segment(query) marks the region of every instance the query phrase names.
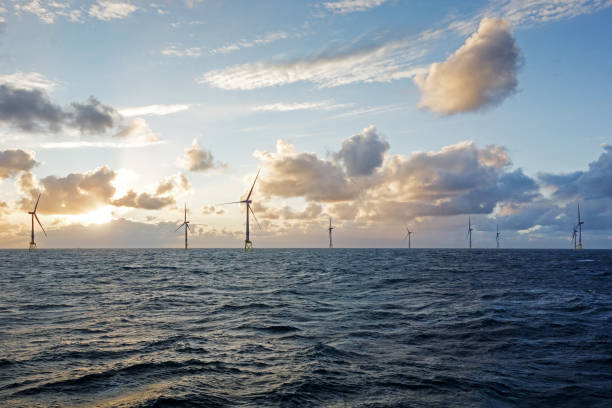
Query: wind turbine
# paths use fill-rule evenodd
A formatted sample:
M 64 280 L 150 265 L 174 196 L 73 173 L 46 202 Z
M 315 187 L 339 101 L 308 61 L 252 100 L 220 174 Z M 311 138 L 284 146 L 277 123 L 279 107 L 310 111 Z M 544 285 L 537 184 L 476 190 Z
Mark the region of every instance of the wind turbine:
M 471 226 L 471 217 L 469 217 L 468 220 L 468 229 L 467 236 L 469 239 L 469 249 L 473 248 L 472 247 L 472 233 L 473 229 Z
M 408 247 L 410 250 L 411 246 L 411 234 L 415 233 L 414 232 L 409 230 L 408 226 L 404 227 L 406 228 L 407 233 L 405 237 L 404 238 L 405 241 L 407 237 L 408 239 L 408 243 L 409 247 Z
M 500 239 L 501 235 L 499 231 L 499 226 L 497 223 L 496 236 L 496 248 L 499 249 L 500 247 Z
M 259 227 L 258 221 L 251 207 L 252 200 L 250 200 L 254 187 L 259 175 L 260 171 L 259 169 L 258 172 L 250 190 L 247 196 L 244 200 L 233 202 L 218 204 L 220 205 L 224 205 L 237 203 L 242 204 L 246 204 L 246 231 L 245 244 L 244 248 L 245 252 L 252 249 L 252 243 L 250 240 L 250 232 L 249 215 L 249 211 L 253 215 Z
M 578 244 L 577 248 L 578 250 L 582 250 L 583 249 L 581 232 L 582 226 L 584 223 L 581 219 L 579 202 L 578 204 L 578 225 L 577 223 L 578 231 Z
M 328 227 L 329 235 L 329 247 L 330 249 L 333 248 L 332 237 L 332 231 L 334 228 L 332 226 L 332 220 L 330 216 L 329 225 L 329 229 Z
M 174 231 L 176 232 L 177 231 L 184 226 L 185 228 L 185 250 L 189 249 L 188 248 L 188 231 L 191 232 L 192 232 L 189 226 L 190 221 L 187 221 L 186 216 L 187 211 L 186 209 L 186 205 L 185 203 L 184 218 L 184 223 L 183 223 Z
M 34 208 L 33 211 L 27 213 L 31 215 L 31 241 L 29 245 L 29 251 L 33 250 L 37 248 L 34 237 L 34 218 L 37 221 L 45 236 L 47 236 L 46 232 L 43 227 L 36 214 L 37 207 L 41 196 L 40 192 Z
M 577 248 L 577 229 L 574 225 L 572 234 L 571 239 L 573 243 L 574 249 L 575 251 Z

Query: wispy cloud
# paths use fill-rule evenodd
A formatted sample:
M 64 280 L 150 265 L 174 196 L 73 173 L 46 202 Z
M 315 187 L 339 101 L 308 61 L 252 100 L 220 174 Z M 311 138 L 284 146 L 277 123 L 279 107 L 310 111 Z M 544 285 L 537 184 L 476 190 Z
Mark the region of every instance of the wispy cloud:
M 198 79 L 200 83 L 227 90 L 247 90 L 284 85 L 300 82 L 312 82 L 321 87 L 333 87 L 358 82 L 388 82 L 396 79 L 413 77 L 417 72 L 414 62 L 424 55 L 426 50 L 421 47 L 416 47 L 415 40 L 402 40 L 390 42 L 380 46 L 356 51 L 339 55 L 318 57 L 299 61 L 274 64 L 270 63 L 250 63 L 207 72 Z
M 184 48 L 180 48 L 176 45 L 169 45 L 161 51 L 161 54 L 168 57 L 189 57 L 196 58 L 202 56 L 202 49 L 199 47 Z
M 363 11 L 379 6 L 388 1 L 389 0 L 341 0 L 337 1 L 332 1 L 323 3 L 323 6 L 333 13 L 339 14 L 343 14 L 355 12 Z
M 270 43 L 276 41 L 289 38 L 289 35 L 285 32 L 272 32 L 252 39 L 242 39 L 234 43 L 230 43 L 220 47 L 210 50 L 210 54 L 225 54 L 242 49 L 252 47 L 258 45 L 262 45 Z
M 16 72 L 11 74 L 0 75 L 0 84 L 8 85 L 12 87 L 28 90 L 40 89 L 49 92 L 58 85 L 42 74 L 35 72 Z
M 104 142 L 82 141 L 51 142 L 41 144 L 40 147 L 44 149 L 66 149 L 89 148 L 100 148 L 121 149 L 125 149 L 147 147 L 158 145 L 166 143 L 167 141 L 159 140 L 157 141 L 149 142 L 145 141 L 133 142 Z
M 381 114 L 395 111 L 399 110 L 406 109 L 407 104 L 389 104 L 391 105 L 386 105 L 370 107 L 360 108 L 341 113 L 332 117 L 332 119 L 355 116 Z
M 191 106 L 188 104 L 155 104 L 151 105 L 136 107 L 128 107 L 122 108 L 118 110 L 121 115 L 125 117 L 142 116 L 162 116 L 180 112 L 188 110 Z
M 138 7 L 128 2 L 116 1 L 110 1 L 98 0 L 97 4 L 92 5 L 89 10 L 89 15 L 98 19 L 105 21 L 116 19 L 121 19 L 125 18 L 138 9 Z
M 353 106 L 353 104 L 337 104 L 327 100 L 325 101 L 302 102 L 284 103 L 283 102 L 260 105 L 250 107 L 250 111 L 263 112 L 287 112 L 305 110 L 335 110 Z

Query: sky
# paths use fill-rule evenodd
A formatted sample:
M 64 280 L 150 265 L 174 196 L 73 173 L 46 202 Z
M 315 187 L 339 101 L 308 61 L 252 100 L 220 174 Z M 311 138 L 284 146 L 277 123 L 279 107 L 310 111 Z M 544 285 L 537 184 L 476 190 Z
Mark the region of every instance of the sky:
M 261 169 L 252 197 L 256 221 L 251 224 L 253 247 L 327 247 L 329 217 L 334 223 L 334 244 L 338 247 L 406 247 L 406 228 L 411 229 L 413 247 L 467 247 L 468 218 L 472 220 L 474 247 L 494 248 L 496 228 L 500 229 L 502 248 L 569 248 L 580 203 L 585 248 L 612 248 L 612 80 L 612 0 L 500 0 L 461 2 L 404 0 L 242 1 L 186 0 L 128 1 L 0 0 L 0 248 L 28 248 L 32 208 L 41 193 L 37 214 L 48 236 L 35 226 L 38 248 L 93 247 L 182 247 L 184 236 L 176 228 L 182 223 L 185 204 L 193 231 L 189 239 L 192 247 L 243 247 L 246 209 L 241 204 L 219 205 L 244 198 Z

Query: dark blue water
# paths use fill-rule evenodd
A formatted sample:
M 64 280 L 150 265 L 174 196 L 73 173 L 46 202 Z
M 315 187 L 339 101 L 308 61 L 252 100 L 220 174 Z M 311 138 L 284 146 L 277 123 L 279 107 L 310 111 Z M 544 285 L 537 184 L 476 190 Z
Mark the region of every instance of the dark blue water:
M 393 406 L 438 407 L 458 406 L 483 407 L 543 406 L 612 407 L 612 251 L 516 250 L 334 250 L 256 250 L 248 255 L 239 250 L 83 250 L 0 251 L 0 406 L 17 407 L 77 406 L 82 407 L 263 406 L 389 407 Z

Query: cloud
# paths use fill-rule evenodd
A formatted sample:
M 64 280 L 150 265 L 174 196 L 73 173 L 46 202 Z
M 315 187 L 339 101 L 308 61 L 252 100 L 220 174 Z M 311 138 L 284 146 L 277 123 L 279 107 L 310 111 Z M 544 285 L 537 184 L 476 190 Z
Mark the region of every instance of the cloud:
M 280 40 L 288 38 L 290 36 L 285 32 L 273 32 L 251 39 L 242 39 L 235 43 L 227 44 L 223 46 L 210 50 L 210 54 L 226 54 L 232 52 L 237 51 L 241 49 L 248 48 L 258 45 L 263 45 Z
M 0 86 L 0 123 L 8 124 L 25 131 L 31 131 L 48 130 L 54 132 L 58 131 L 65 120 L 67 116 L 61 107 L 52 103 L 44 92 L 38 89 L 18 89 L 4 84 Z
M 107 130 L 113 127 L 118 116 L 118 112 L 113 108 L 103 104 L 93 96 L 83 103 L 72 103 L 71 106 L 72 109 L 69 115 L 72 126 L 78 129 L 83 133 L 91 132 L 94 133 L 103 133 Z
M 341 166 L 335 162 L 318 158 L 315 153 L 298 153 L 293 145 L 280 139 L 276 146 L 276 152 L 256 151 L 254 155 L 261 161 L 262 175 L 259 184 L 259 191 L 266 195 L 282 197 L 303 197 L 310 201 L 340 201 L 354 198 L 358 191 L 347 178 Z
M 312 202 L 308 202 L 302 211 L 295 211 L 288 206 L 277 208 L 268 207 L 259 202 L 255 202 L 252 206 L 252 208 L 259 218 L 264 219 L 273 219 L 296 220 L 312 220 L 322 216 L 323 208 L 320 204 Z
M 169 57 L 192 57 L 194 58 L 202 56 L 202 48 L 198 47 L 185 48 L 181 49 L 176 45 L 169 45 L 161 51 L 161 55 Z
M 300 82 L 311 82 L 316 84 L 320 87 L 332 87 L 359 82 L 386 82 L 403 78 L 410 78 L 420 71 L 413 65 L 414 61 L 423 55 L 424 50 L 416 45 L 415 40 L 404 40 L 391 42 L 375 47 L 332 56 L 323 56 L 291 62 L 273 64 L 260 62 L 238 65 L 224 69 L 209 71 L 196 80 L 200 83 L 227 90 L 247 90 L 284 85 Z
M 21 89 L 29 91 L 37 89 L 48 92 L 54 89 L 57 85 L 56 83 L 48 79 L 42 74 L 35 72 L 15 72 L 17 73 L 0 75 L 0 85 L 6 85 L 15 89 Z
M 611 6 L 612 2 L 608 1 L 594 0 L 505 0 L 497 1 L 487 12 L 490 14 L 501 15 L 513 25 L 523 24 L 528 25 L 535 23 L 552 22 L 566 19 L 570 19 L 584 14 L 588 14 L 602 10 Z
M 193 172 L 202 172 L 223 166 L 224 165 L 215 161 L 211 152 L 201 147 L 197 139 L 194 139 L 191 146 L 185 149 L 183 158 L 180 160 L 180 164 L 186 169 Z
M 42 22 L 50 24 L 54 22 L 55 13 L 49 10 L 42 6 L 40 0 L 33 0 L 28 3 L 23 5 L 19 4 L 15 4 L 15 10 L 19 12 L 20 11 L 24 11 L 36 15 Z
M 17 186 L 20 192 L 26 196 L 19 202 L 22 209 L 31 209 L 40 191 L 46 198 L 40 201 L 39 212 L 45 214 L 71 214 L 86 213 L 94 210 L 101 206 L 109 204 L 116 190 L 112 183 L 117 174 L 107 166 L 102 166 L 85 173 L 71 173 L 64 177 L 48 176 L 37 182 L 35 177 L 30 173 L 25 173 L 17 180 Z
M 376 132 L 376 128 L 373 125 L 364 129 L 362 133 L 355 135 L 348 139 L 343 140 L 341 149 L 334 155 L 335 159 L 342 162 L 345 166 L 349 176 L 362 176 L 371 174 L 382 165 L 385 153 L 389 150 L 389 143 L 381 139 Z
M 143 116 L 151 115 L 152 116 L 163 116 L 180 112 L 188 110 L 191 106 L 188 104 L 156 104 L 154 105 L 143 106 L 137 107 L 128 107 L 119 109 L 119 113 L 124 117 Z
M 363 11 L 379 6 L 388 1 L 389 0 L 338 0 L 340 1 L 324 2 L 323 6 L 333 13 L 340 14 Z
M 306 110 L 322 110 L 326 111 L 331 110 L 340 109 L 353 105 L 351 104 L 336 104 L 331 101 L 315 101 L 311 102 L 281 103 L 283 102 L 253 106 L 249 109 L 252 111 L 259 112 L 288 112 Z
M 158 196 L 144 192 L 139 194 L 133 190 L 129 190 L 123 197 L 112 201 L 112 204 L 116 206 L 120 206 L 144 209 L 149 210 L 157 210 L 175 204 L 174 198 L 167 196 Z
M 112 205 L 149 210 L 157 210 L 166 207 L 175 205 L 176 203 L 174 196 L 188 191 L 192 188 L 191 184 L 184 174 L 179 173 L 163 180 L 158 183 L 154 193 L 148 193 L 146 192 L 138 193 L 133 190 L 129 190 L 125 195 L 112 201 Z
M 554 197 L 561 200 L 567 200 L 584 199 L 593 200 L 605 198 L 612 200 L 612 145 L 603 146 L 604 151 L 596 161 L 590 163 L 588 171 L 579 171 L 563 174 L 540 173 L 539 177 L 545 185 L 554 189 Z
M 464 214 L 491 214 L 501 205 L 523 205 L 540 197 L 539 187 L 536 181 L 523 173 L 521 169 L 510 170 L 511 162 L 504 147 L 492 145 L 480 148 L 470 141 L 444 147 L 437 152 L 414 152 L 409 156 L 395 155 L 383 160 L 389 148 L 388 143 L 379 138 L 374 127 L 369 127 L 360 134 L 345 140 L 338 152 L 330 154 L 334 160 L 322 159 L 313 153 L 298 153 L 293 145 L 279 140 L 275 153 L 256 151 L 255 155 L 261 162 L 262 176 L 259 186 L 259 194 L 285 198 L 300 197 L 306 200 L 330 203 L 329 212 L 345 219 L 358 218 L 365 222 L 386 221 L 403 221 L 408 217 L 431 216 L 446 216 Z
M 123 139 L 128 139 L 134 141 L 140 141 L 144 143 L 154 143 L 160 141 L 160 135 L 152 131 L 147 122 L 141 118 L 134 118 L 129 121 L 127 125 L 120 126 L 119 131 L 113 136 Z
M 509 22 L 497 19 L 486 18 L 481 21 L 478 31 L 466 40 L 465 44 L 461 47 L 444 62 L 431 64 L 427 72 L 416 75 L 414 80 L 421 92 L 420 106 L 442 115 L 447 115 L 474 111 L 499 104 L 516 91 L 518 83 L 517 75 L 521 61 L 521 52 L 512 35 Z
M 29 171 L 39 163 L 35 160 L 35 153 L 29 152 L 19 149 L 14 150 L 10 150 L 0 151 L 0 179 L 4 179 L 13 177 L 22 171 Z
M 221 208 L 216 207 L 212 205 L 205 205 L 202 209 L 202 213 L 206 215 L 212 215 L 210 214 L 220 215 L 225 213 L 225 210 Z
M 89 10 L 89 15 L 94 17 L 100 20 L 107 21 L 115 19 L 124 19 L 139 8 L 127 2 L 115 1 L 110 1 L 98 0 L 97 4 L 92 5 Z

